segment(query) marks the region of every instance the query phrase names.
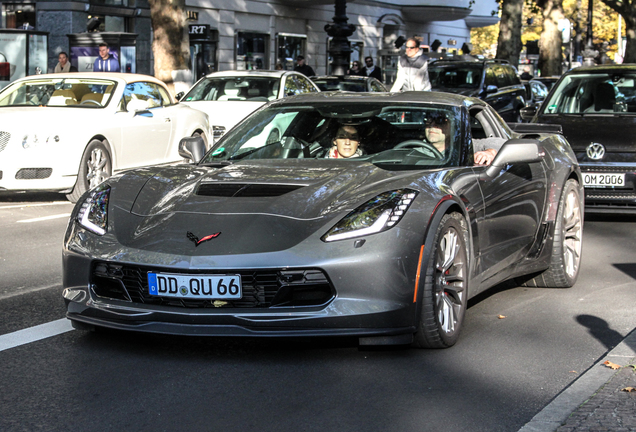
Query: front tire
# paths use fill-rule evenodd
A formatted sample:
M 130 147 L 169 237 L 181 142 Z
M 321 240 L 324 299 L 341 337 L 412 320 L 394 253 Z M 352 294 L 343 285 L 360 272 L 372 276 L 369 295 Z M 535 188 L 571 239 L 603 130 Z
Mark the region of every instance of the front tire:
M 554 237 L 550 265 L 548 269 L 523 283 L 522 286 L 537 287 L 568 288 L 574 285 L 578 277 L 581 259 L 583 224 L 583 208 L 580 195 L 579 185 L 577 181 L 570 179 L 566 183 L 562 193 L 555 223 Z
M 432 250 L 427 264 L 424 287 L 420 301 L 419 320 L 417 330 L 414 336 L 414 345 L 421 348 L 448 348 L 457 342 L 467 306 L 469 261 L 467 221 L 460 213 L 450 213 L 443 217 L 437 229 Z
M 98 185 L 111 176 L 112 172 L 112 164 L 110 154 L 102 142 L 98 140 L 92 140 L 86 148 L 82 157 L 76 182 L 72 191 L 66 195 L 67 199 L 72 202 L 76 202 L 84 192 Z

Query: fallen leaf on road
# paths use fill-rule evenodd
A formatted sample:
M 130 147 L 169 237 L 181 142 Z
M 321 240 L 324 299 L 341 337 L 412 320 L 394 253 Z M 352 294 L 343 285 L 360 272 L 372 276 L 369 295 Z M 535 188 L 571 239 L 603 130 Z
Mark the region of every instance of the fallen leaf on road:
M 498 315 L 498 318 L 500 319 L 504 319 L 507 317 L 503 315 Z
M 579 372 L 573 370 L 568 372 L 572 373 L 576 373 L 575 374 Z
M 636 391 L 636 388 L 632 387 L 625 387 L 627 388 L 623 388 L 622 391 L 629 392 Z
M 614 370 L 622 368 L 621 367 L 621 366 L 616 364 L 609 361 L 605 361 L 603 364 L 610 368 Z

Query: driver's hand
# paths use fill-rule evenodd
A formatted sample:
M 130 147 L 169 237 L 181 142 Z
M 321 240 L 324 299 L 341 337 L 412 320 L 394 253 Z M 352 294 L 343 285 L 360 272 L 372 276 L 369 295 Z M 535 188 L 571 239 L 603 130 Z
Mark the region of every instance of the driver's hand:
M 475 152 L 474 159 L 475 165 L 490 165 L 494 159 L 497 153 L 496 149 L 486 149 L 488 150 Z

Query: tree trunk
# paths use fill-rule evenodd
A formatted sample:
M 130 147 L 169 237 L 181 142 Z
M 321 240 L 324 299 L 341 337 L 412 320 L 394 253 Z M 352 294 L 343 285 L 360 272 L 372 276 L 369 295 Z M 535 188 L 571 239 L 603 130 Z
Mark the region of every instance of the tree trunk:
M 187 90 L 192 83 L 192 73 L 189 69 L 190 56 L 189 49 L 189 37 L 187 32 L 185 8 L 185 0 L 149 0 L 154 39 L 152 44 L 154 57 L 154 73 L 155 77 L 165 82 L 173 93 Z
M 542 14 L 544 19 L 542 32 L 540 40 L 540 51 L 538 64 L 538 68 L 542 76 L 552 76 L 561 75 L 563 72 L 562 60 L 563 62 L 562 45 L 562 35 L 558 27 L 559 20 L 564 18 L 562 0 L 544 0 L 539 5 L 543 10 Z
M 602 0 L 605 4 L 622 16 L 625 21 L 626 42 L 623 63 L 636 63 L 636 2 L 625 2 L 618 0 Z
M 498 39 L 496 58 L 507 60 L 516 67 L 519 63 L 519 58 L 522 47 L 521 33 L 522 29 L 522 17 L 524 0 L 503 0 L 502 6 L 502 13 L 500 23 L 500 29 Z

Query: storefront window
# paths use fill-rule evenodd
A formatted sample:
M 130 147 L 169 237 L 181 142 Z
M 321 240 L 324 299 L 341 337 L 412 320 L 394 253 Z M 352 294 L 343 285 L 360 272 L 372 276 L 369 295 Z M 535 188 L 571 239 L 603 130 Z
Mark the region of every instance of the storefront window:
M 2 3 L 2 27 L 9 29 L 23 29 L 34 30 L 36 25 L 35 4 L 25 3 L 20 4 Z
M 236 69 L 241 70 L 269 69 L 269 63 L 267 54 L 269 43 L 269 38 L 267 34 L 242 32 L 238 33 L 237 44 Z
M 277 34 L 277 56 L 276 63 L 282 65 L 284 70 L 293 70 L 295 65 L 295 60 L 299 55 L 306 56 L 306 43 L 307 37 L 303 35 L 290 34 L 282 33 Z
M 88 18 L 96 18 L 99 20 L 99 24 L 95 31 L 104 32 L 128 32 L 129 24 L 128 19 L 124 17 L 119 16 L 105 15 L 89 15 Z

